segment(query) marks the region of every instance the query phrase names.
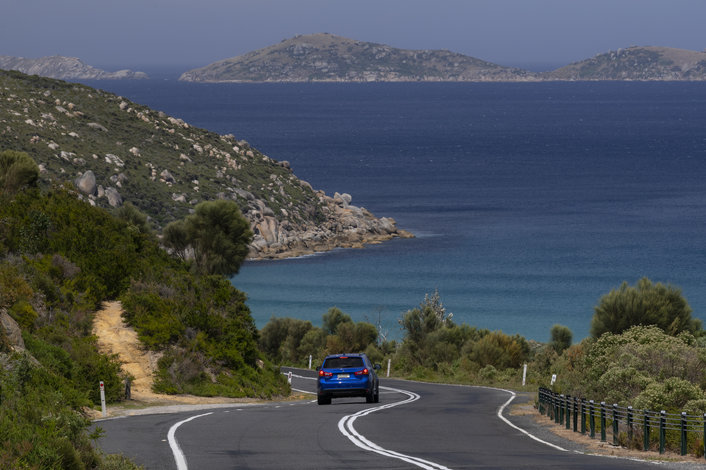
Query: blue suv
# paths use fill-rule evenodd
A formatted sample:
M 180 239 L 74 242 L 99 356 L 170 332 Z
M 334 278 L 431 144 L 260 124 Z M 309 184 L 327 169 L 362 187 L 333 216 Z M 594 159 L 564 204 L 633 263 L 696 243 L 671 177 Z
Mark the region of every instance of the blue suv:
M 381 366 L 377 364 L 373 365 L 365 354 L 338 354 L 327 356 L 320 367 L 316 367 L 318 371 L 317 390 L 317 400 L 319 405 L 330 404 L 333 397 L 365 397 L 367 403 L 379 403 L 379 381 L 376 372 Z

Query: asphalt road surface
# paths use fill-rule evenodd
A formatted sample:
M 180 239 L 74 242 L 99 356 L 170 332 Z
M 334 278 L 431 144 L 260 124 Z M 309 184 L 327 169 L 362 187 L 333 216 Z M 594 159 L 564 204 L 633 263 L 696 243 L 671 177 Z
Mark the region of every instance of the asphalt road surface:
M 466 469 L 473 468 L 582 469 L 609 468 L 631 469 L 644 468 L 647 463 L 578 454 L 541 442 L 503 417 L 499 411 L 512 397 L 511 393 L 495 389 L 428 384 L 387 379 L 381 379 L 380 404 L 366 404 L 364 398 L 338 398 L 330 405 L 317 406 L 314 394 L 311 400 L 207 409 L 182 413 L 135 416 L 97 422 L 106 433 L 97 443 L 107 453 L 122 453 L 148 469 L 209 470 L 232 469 Z M 314 371 L 293 370 L 292 385 L 294 389 L 315 392 Z

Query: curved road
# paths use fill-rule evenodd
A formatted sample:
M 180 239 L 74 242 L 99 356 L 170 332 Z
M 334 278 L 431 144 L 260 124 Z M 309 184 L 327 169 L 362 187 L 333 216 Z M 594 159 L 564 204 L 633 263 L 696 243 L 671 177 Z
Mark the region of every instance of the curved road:
M 600 465 L 628 469 L 644 468 L 645 463 L 583 455 L 561 450 L 537 441 L 498 416 L 498 411 L 511 397 L 510 393 L 494 389 L 440 385 L 381 379 L 381 395 L 379 404 L 366 404 L 364 398 L 334 399 L 332 405 L 318 406 L 312 394 L 312 400 L 210 409 L 185 413 L 150 415 L 108 420 L 96 423 L 106 432 L 98 444 L 107 453 L 122 453 L 148 469 L 210 470 L 233 469 L 354 469 L 362 468 L 411 469 L 521 468 L 594 469 Z M 315 388 L 314 371 L 294 370 L 292 388 L 313 392 Z

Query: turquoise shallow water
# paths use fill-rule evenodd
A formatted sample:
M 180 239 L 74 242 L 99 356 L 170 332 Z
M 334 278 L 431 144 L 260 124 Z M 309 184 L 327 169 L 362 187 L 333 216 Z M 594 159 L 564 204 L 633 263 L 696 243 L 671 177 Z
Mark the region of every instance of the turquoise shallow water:
M 396 319 L 436 289 L 456 321 L 545 341 L 554 323 L 570 326 L 577 340 L 588 335 L 593 308 L 601 296 L 624 281 L 633 284 L 642 276 L 679 286 L 699 318 L 706 318 L 706 250 L 704 246 L 706 211 L 706 83 L 395 84 L 234 84 L 202 85 L 152 80 L 148 82 L 102 82 L 100 86 L 217 132 L 236 134 L 275 159 L 290 161 L 295 173 L 318 189 L 351 193 L 355 205 L 364 206 L 379 216 L 391 216 L 418 237 L 411 240 L 397 240 L 360 250 L 343 250 L 294 260 L 247 262 L 232 282 L 249 296 L 248 304 L 260 328 L 273 316 L 304 317 L 317 325 L 330 306 L 337 306 L 357 320 L 380 321 L 392 338 L 400 335 Z

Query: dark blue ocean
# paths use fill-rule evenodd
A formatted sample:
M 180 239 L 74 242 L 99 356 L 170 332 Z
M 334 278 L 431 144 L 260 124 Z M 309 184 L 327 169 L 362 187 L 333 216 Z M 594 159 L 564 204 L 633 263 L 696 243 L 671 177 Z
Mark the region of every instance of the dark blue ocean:
M 341 250 L 299 259 L 246 263 L 231 281 L 248 295 L 248 304 L 260 328 L 273 316 L 299 317 L 320 325 L 321 316 L 334 305 L 358 320 L 381 321 L 391 337 L 401 337 L 397 319 L 437 288 L 444 304 L 457 322 L 545 341 L 556 322 L 572 329 L 575 342 L 588 335 L 594 308 L 601 296 L 625 281 L 633 285 L 641 276 L 680 287 L 697 317 L 706 318 L 706 83 L 677 83 L 275 84 L 191 84 L 165 80 L 144 81 L 90 83 L 219 133 L 232 133 L 275 159 L 289 161 L 296 175 L 332 195 L 335 191 L 351 193 L 355 205 L 366 207 L 376 215 L 396 218 L 399 226 L 416 234 L 416 239 L 397 240 L 359 250 Z

